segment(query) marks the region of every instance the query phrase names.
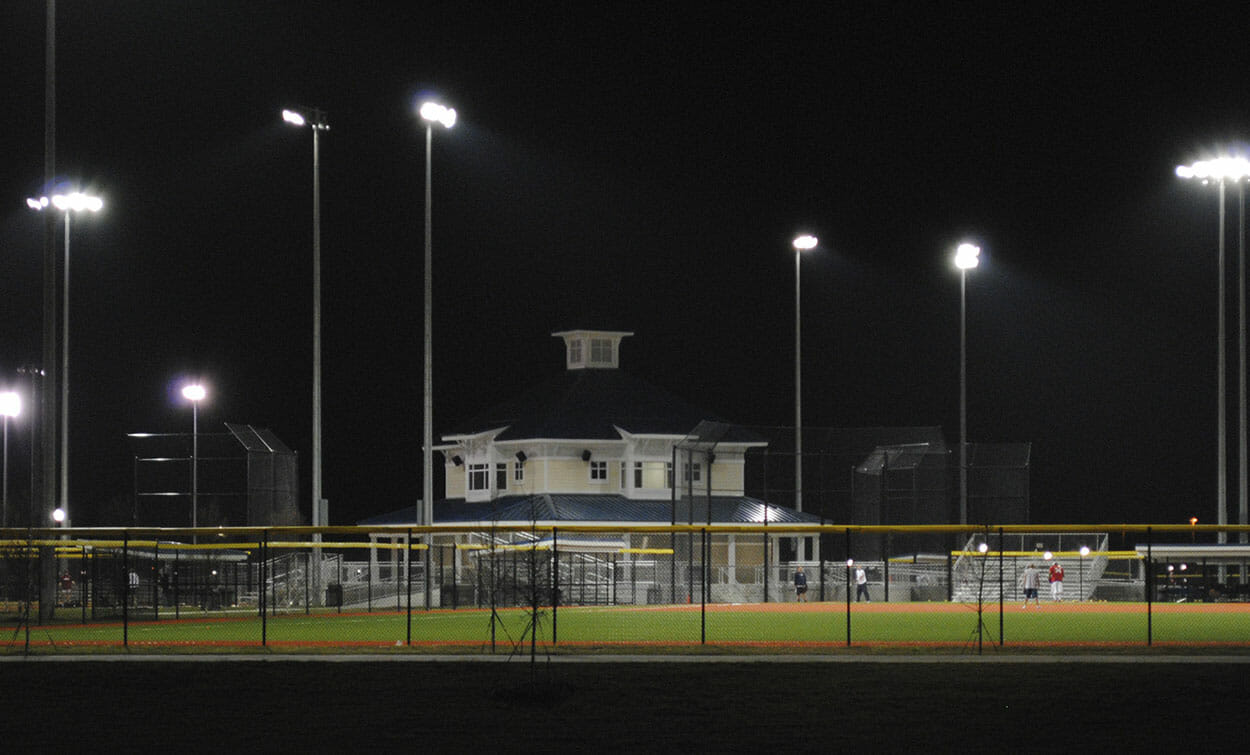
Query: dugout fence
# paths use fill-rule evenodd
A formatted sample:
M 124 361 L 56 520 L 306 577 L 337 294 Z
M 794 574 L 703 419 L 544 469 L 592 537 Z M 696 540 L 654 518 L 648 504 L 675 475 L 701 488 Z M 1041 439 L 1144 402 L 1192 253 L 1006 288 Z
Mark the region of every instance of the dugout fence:
M 0 653 L 109 652 L 137 647 L 163 652 L 235 648 L 466 652 L 555 652 L 709 646 L 738 651 L 784 647 L 820 650 L 926 647 L 941 651 L 1088 646 L 1250 648 L 1250 549 L 1225 543 L 1250 527 L 1119 525 L 1112 527 L 854 527 L 830 525 L 750 525 L 530 526 L 451 527 L 7 530 L 0 534 Z M 889 542 L 917 543 L 915 536 L 960 543 L 947 551 L 890 553 Z M 39 606 L 47 573 L 56 574 L 55 606 Z M 1053 564 L 1064 568 L 1063 591 L 1051 592 L 1046 575 Z M 1025 571 L 1033 564 L 1040 595 L 1025 601 Z

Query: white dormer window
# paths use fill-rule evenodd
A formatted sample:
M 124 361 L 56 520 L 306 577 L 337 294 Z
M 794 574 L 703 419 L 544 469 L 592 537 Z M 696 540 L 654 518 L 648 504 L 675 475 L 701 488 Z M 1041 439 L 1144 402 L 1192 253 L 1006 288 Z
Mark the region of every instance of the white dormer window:
M 590 366 L 610 367 L 613 366 L 613 345 L 611 340 L 606 338 L 592 338 L 590 341 Z
M 619 346 L 622 338 L 632 335 L 630 332 L 593 330 L 572 330 L 553 333 L 553 336 L 564 338 L 566 346 L 566 369 L 614 369 L 619 367 Z
M 589 466 L 590 482 L 603 483 L 607 481 L 608 473 L 607 461 L 590 461 Z
M 473 491 L 483 491 L 489 489 L 489 466 L 486 464 L 470 464 L 468 467 L 468 490 Z

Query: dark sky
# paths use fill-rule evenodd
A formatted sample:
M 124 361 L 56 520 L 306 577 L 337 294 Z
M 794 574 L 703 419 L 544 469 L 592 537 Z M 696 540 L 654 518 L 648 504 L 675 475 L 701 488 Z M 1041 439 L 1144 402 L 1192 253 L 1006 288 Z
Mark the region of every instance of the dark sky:
M 721 4 L 541 4 L 294 2 L 60 0 L 57 66 L 57 174 L 106 197 L 105 213 L 76 223 L 73 243 L 71 465 L 75 523 L 93 524 L 92 505 L 131 492 L 130 431 L 185 432 L 190 412 L 174 393 L 183 375 L 203 374 L 213 391 L 200 414 L 205 428 L 229 421 L 268 426 L 300 452 L 306 492 L 311 418 L 311 134 L 282 125 L 279 109 L 297 103 L 328 110 L 333 129 L 322 138 L 324 385 L 324 489 L 336 525 L 413 503 L 420 491 L 423 131 L 412 107 L 427 92 L 458 108 L 460 123 L 434 136 L 435 430 L 559 371 L 563 352 L 551 331 L 578 326 L 635 330 L 622 349 L 625 369 L 733 421 L 788 426 L 793 416 L 793 235 L 810 230 L 823 244 L 803 261 L 804 411 L 807 426 L 941 425 L 958 438 L 959 279 L 949 257 L 965 237 L 982 244 L 984 263 L 968 280 L 969 439 L 1033 442 L 1032 510 L 1035 521 L 1213 521 L 1216 478 L 1216 193 L 1175 179 L 1174 165 L 1210 155 L 1250 133 L 1242 14 L 1221 5 L 1102 11 L 1077 2 L 1021 11 L 1016 4 Z M 40 357 L 41 225 L 22 200 L 43 190 L 43 3 L 23 0 L 1 8 L 5 163 L 0 221 L 0 384 Z M 1236 449 L 1235 380 L 1230 369 L 1230 448 Z M 1235 202 L 1230 202 L 1230 276 L 1236 272 Z

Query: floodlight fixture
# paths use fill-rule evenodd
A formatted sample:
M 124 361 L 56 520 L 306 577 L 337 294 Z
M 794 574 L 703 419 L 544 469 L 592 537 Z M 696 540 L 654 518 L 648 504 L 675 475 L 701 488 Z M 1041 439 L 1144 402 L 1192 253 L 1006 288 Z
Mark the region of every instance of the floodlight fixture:
M 808 234 L 804 234 L 797 237 L 793 240 L 792 244 L 795 249 L 801 251 L 809 250 L 817 246 L 818 242 L 817 237 Z
M 1043 553 L 1043 559 L 1047 561 L 1052 560 L 1054 554 L 1048 550 Z
M 1186 571 L 1188 567 L 1186 563 L 1182 563 L 1181 565 L 1180 563 L 1180 570 L 1182 571 Z
M 195 402 L 203 400 L 206 396 L 206 388 L 202 385 L 197 383 L 184 386 L 181 391 L 182 396 L 188 400 Z
M 20 415 L 21 411 L 21 397 L 19 393 L 12 391 L 0 392 L 0 416 L 7 417 L 16 417 Z
M 1172 564 L 1168 564 L 1166 568 L 1170 575 L 1174 570 L 1174 566 Z
M 846 562 L 847 567 L 849 568 L 854 566 L 854 559 L 852 558 L 848 558 Z
M 60 507 L 58 507 L 52 511 L 51 516 L 52 520 L 59 524 L 63 523 L 66 518 L 66 510 Z
M 981 248 L 971 243 L 962 243 L 957 247 L 954 259 L 955 266 L 963 270 L 974 268 L 978 266 Z
M 306 119 L 301 113 L 287 109 L 283 109 L 282 114 L 283 120 L 288 123 L 298 126 L 304 126 L 306 123 Z
M 1082 545 L 1079 550 L 1081 557 L 1087 557 L 1090 552 L 1089 546 Z
M 978 551 L 982 554 L 987 553 L 988 549 L 988 543 L 983 542 L 978 545 Z
M 1175 174 L 1179 177 L 1185 179 L 1195 179 L 1205 183 L 1212 181 L 1238 181 L 1250 177 L 1250 160 L 1241 156 L 1222 156 L 1213 159 L 1197 161 L 1191 165 L 1181 165 L 1176 167 Z
M 419 113 L 422 119 L 432 123 L 436 122 L 441 124 L 446 128 L 451 128 L 455 124 L 457 117 L 456 110 L 431 101 L 427 101 L 420 106 Z

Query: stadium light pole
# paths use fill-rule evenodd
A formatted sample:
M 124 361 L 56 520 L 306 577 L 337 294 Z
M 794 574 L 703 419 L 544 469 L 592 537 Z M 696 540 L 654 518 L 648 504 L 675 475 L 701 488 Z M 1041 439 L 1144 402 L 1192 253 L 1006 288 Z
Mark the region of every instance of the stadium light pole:
M 960 492 L 960 525 L 966 525 L 968 521 L 967 488 L 967 417 L 966 364 L 966 285 L 967 271 L 978 266 L 979 262 L 980 248 L 970 243 L 961 243 L 957 248 L 953 262 L 960 271 L 960 464 L 959 468 Z
M 1250 176 L 1250 161 L 1243 157 L 1230 157 L 1226 156 L 1175 167 L 1175 174 L 1180 178 L 1200 181 L 1204 186 L 1216 181 L 1219 189 L 1218 196 L 1219 234 L 1217 252 L 1219 282 L 1218 287 L 1217 413 L 1217 525 L 1227 525 L 1227 477 L 1226 418 L 1225 307 L 1225 227 L 1226 183 L 1230 181 L 1238 183 Z M 1242 523 L 1247 522 L 1244 496 L 1238 509 Z M 1219 543 L 1227 543 L 1227 532 L 1222 530 L 1216 535 Z M 1246 448 L 1240 448 L 1240 456 L 1245 459 Z M 1245 496 L 1245 483 L 1243 479 L 1241 495 Z M 1245 409 L 1243 397 L 1241 410 L 1243 418 Z M 1241 325 L 1244 340 L 1244 318 Z M 1242 294 L 1244 298 L 1244 285 L 1241 285 Z
M 454 126 L 457 117 L 456 110 L 431 101 L 426 101 L 419 107 L 419 115 L 426 125 L 425 156 L 424 249 L 424 339 L 423 422 L 423 464 L 422 523 L 428 526 L 433 524 L 433 495 L 432 364 L 432 179 L 431 161 L 433 126 L 437 123 L 448 129 Z
M 309 126 L 312 132 L 313 202 L 313 328 L 312 467 L 312 491 L 311 523 L 314 527 L 326 525 L 321 519 L 322 507 L 322 381 L 321 358 L 321 266 L 320 219 L 319 133 L 330 129 L 325 112 L 315 108 L 285 109 L 281 113 L 285 122 L 297 127 Z M 320 534 L 314 534 L 314 540 L 320 540 Z
M 60 508 L 64 518 L 56 520 L 59 526 L 70 526 L 69 487 L 69 443 L 69 344 L 71 215 L 76 212 L 99 212 L 104 206 L 101 198 L 79 192 L 66 194 L 55 194 L 50 197 L 27 198 L 27 206 L 41 212 L 50 206 L 64 214 L 64 249 L 61 346 L 61 360 L 60 455 L 59 468 Z
M 8 437 L 9 418 L 19 416 L 21 411 L 21 395 L 13 391 L 0 392 L 0 416 L 3 416 L 3 485 L 2 506 L 0 506 L 0 527 L 8 527 L 8 470 L 9 466 Z
M 206 396 L 206 388 L 197 382 L 183 387 L 181 391 L 183 397 L 192 403 L 193 411 L 192 453 L 191 464 L 191 494 L 192 498 L 191 519 L 192 528 L 197 528 L 198 522 L 198 405 Z M 197 536 L 193 534 L 193 542 L 197 542 Z
M 795 253 L 795 426 L 795 511 L 802 511 L 802 422 L 801 399 L 801 309 L 800 263 L 802 252 L 816 248 L 818 240 L 815 236 L 804 234 L 795 238 L 792 242 Z

